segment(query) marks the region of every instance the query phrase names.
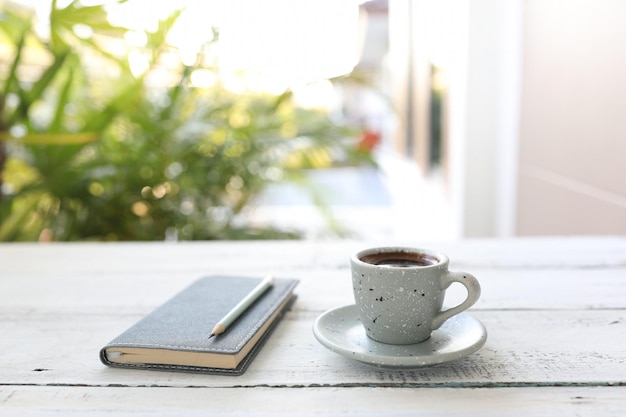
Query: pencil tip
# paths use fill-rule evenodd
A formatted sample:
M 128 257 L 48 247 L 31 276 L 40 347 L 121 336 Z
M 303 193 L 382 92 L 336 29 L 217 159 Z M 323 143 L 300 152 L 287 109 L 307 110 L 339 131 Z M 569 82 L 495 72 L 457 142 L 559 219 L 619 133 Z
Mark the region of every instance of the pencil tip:
M 217 334 L 213 333 L 207 338 L 210 339 L 212 338 Z

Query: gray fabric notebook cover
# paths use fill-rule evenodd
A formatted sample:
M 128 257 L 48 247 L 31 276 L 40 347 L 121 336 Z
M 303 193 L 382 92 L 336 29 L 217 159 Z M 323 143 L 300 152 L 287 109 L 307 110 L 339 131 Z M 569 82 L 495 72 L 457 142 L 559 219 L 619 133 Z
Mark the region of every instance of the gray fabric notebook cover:
M 260 282 L 262 278 L 224 276 L 207 276 L 196 281 L 107 344 L 100 350 L 100 360 L 109 366 L 129 368 L 184 371 L 237 375 L 242 374 L 280 318 L 276 318 L 270 327 L 236 368 L 230 369 L 196 366 L 138 363 L 117 363 L 110 360 L 107 355 L 107 349 L 118 347 L 130 347 L 182 351 L 207 352 L 225 354 L 235 354 L 240 351 L 277 309 L 289 298 L 293 297 L 293 290 L 299 281 L 295 279 L 275 279 L 273 286 L 227 329 L 225 333 L 210 339 L 208 337 L 214 325 L 226 314 Z M 290 307 L 288 303 L 284 311 Z

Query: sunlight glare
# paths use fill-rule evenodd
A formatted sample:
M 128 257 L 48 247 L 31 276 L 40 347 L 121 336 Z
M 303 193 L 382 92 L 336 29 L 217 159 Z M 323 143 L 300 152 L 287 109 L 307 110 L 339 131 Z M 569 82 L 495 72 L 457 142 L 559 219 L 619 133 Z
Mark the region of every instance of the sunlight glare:
M 279 93 L 291 87 L 350 73 L 359 60 L 359 0 L 310 0 L 302 1 L 280 0 L 243 0 L 194 2 L 190 0 L 182 0 L 173 5 L 169 2 L 135 0 L 109 9 L 113 23 L 140 30 L 155 31 L 157 19 L 163 19 L 178 8 L 182 10 L 181 16 L 168 37 L 168 42 L 180 49 L 180 55 L 186 64 L 191 63 L 201 46 L 211 40 L 213 27 L 219 28 L 220 38 L 218 48 L 220 72 L 225 78 L 224 84 L 235 93 L 251 89 L 274 93 Z
M 287 87 L 336 76 L 344 75 L 352 71 L 358 60 L 358 3 L 353 1 L 320 0 L 310 1 L 270 0 L 264 1 L 236 0 L 228 2 L 232 12 L 220 28 L 221 66 L 230 72 L 241 70 L 253 70 L 264 76 L 269 84 L 278 82 Z
M 150 65 L 148 57 L 144 55 L 141 51 L 135 50 L 131 50 L 128 55 L 129 63 L 130 68 L 133 76 L 138 77 L 145 73 L 149 69 Z
M 215 73 L 207 69 L 203 69 L 201 70 L 196 70 L 191 74 L 190 79 L 192 85 L 196 87 L 203 88 L 209 88 L 214 86 L 217 81 L 217 77 Z
M 156 32 L 159 21 L 165 19 L 177 10 L 181 10 L 181 15 L 169 34 L 167 42 L 178 48 L 181 59 L 185 65 L 191 64 L 201 46 L 212 40 L 214 27 L 219 29 L 220 41 L 218 46 L 220 75 L 226 78 L 225 84 L 234 91 L 255 90 L 276 93 L 301 85 L 350 73 L 359 60 L 359 5 L 364 0 L 228 0 L 208 0 L 204 1 L 180 0 L 173 2 L 158 0 L 133 0 L 121 4 L 112 1 L 84 0 L 82 4 L 105 4 L 111 23 L 137 31 L 128 33 L 127 40 L 129 47 L 139 47 L 147 39 L 139 34 L 144 31 Z M 131 56 L 131 64 L 136 75 L 146 70 L 144 56 Z M 46 0 L 22 0 L 21 3 L 33 5 L 44 22 Z M 69 0 L 59 0 L 58 6 L 65 6 Z M 207 83 L 209 79 L 198 76 L 201 83 Z
M 337 97 L 332 84 L 329 80 L 321 80 L 318 81 L 295 87 L 293 92 L 295 101 L 300 107 L 307 108 L 330 109 L 336 106 Z

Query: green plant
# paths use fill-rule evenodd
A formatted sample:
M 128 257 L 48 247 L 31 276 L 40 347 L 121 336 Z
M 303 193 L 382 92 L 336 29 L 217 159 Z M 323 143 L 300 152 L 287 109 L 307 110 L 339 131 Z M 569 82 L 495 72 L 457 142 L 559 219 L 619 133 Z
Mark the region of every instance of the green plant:
M 128 50 L 116 53 L 110 45 L 117 45 L 128 30 L 110 24 L 103 6 L 83 6 L 76 0 L 61 8 L 53 1 L 48 36 L 39 36 L 33 26 L 33 14 L 5 6 L 0 13 L 0 42 L 11 49 L 12 62 L 0 68 L 4 81 L 0 95 L 0 240 L 160 240 L 172 235 L 180 239 L 212 239 L 296 237 L 297 233 L 267 229 L 259 231 L 242 222 L 240 214 L 254 197 L 270 182 L 296 175 L 300 169 L 332 165 L 338 154 L 352 163 L 369 160 L 347 137 L 351 130 L 331 122 L 323 112 L 297 108 L 289 91 L 277 96 L 257 93 L 233 94 L 218 81 L 211 88 L 193 88 L 192 77 L 196 71 L 216 71 L 215 63 L 205 59 L 212 42 L 199 51 L 195 65 L 163 65 L 175 55 L 165 38 L 178 17 L 178 11 L 162 21 L 139 51 L 147 60 L 147 70 L 135 76 L 129 65 Z M 154 82 L 166 69 L 168 82 Z M 26 57 L 30 54 L 38 55 L 34 64 Z

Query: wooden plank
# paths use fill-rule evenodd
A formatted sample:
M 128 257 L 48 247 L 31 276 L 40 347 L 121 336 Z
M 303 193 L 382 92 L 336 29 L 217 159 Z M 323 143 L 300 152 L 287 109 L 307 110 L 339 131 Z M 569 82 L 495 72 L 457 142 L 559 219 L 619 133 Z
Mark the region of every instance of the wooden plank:
M 622 416 L 626 406 L 626 387 L 561 387 L 470 389 L 457 390 L 446 388 L 412 389 L 366 388 L 270 388 L 266 387 L 246 388 L 191 389 L 187 388 L 151 388 L 56 386 L 26 387 L 0 386 L 0 404 L 5 415 L 54 416 L 78 415 L 85 416 L 108 416 L 121 413 L 143 416 L 253 415 L 258 417 L 327 415 L 374 416 L 388 415 L 405 416 L 439 416 L 458 415 L 488 417 L 523 416 L 527 417 L 562 416 L 582 416 L 591 417 Z
M 128 271 L 110 272 L 103 270 L 86 273 L 78 271 L 69 272 L 43 271 L 37 274 L 0 273 L 0 310 L 14 308 L 41 312 L 50 310 L 88 312 L 94 309 L 101 311 L 108 307 L 112 310 L 133 311 L 145 314 L 203 275 L 216 274 L 261 276 L 263 271 L 249 267 L 245 265 L 218 269 L 214 265 L 205 269 L 169 271 Z M 499 268 L 495 269 L 476 267 L 467 269 L 478 277 L 482 287 L 482 295 L 474 309 L 618 309 L 626 305 L 623 283 L 626 272 L 626 267 L 616 267 L 597 269 L 551 268 L 518 269 Z M 299 296 L 295 309 L 320 312 L 334 307 L 353 303 L 351 276 L 347 265 L 342 268 L 318 268 L 313 264 L 307 267 L 285 268 L 277 276 L 294 277 L 302 280 L 296 290 Z M 452 285 L 447 305 L 456 304 L 464 295 L 464 289 L 459 285 Z
M 103 273 L 161 271 L 173 273 L 184 271 L 194 272 L 212 270 L 220 271 L 233 269 L 264 270 L 279 273 L 285 270 L 316 268 L 329 269 L 345 268 L 352 253 L 362 248 L 385 244 L 381 242 L 337 241 L 261 241 L 251 242 L 114 243 L 0 244 L 0 276 L 7 274 L 47 274 L 80 272 L 90 275 Z M 393 242 L 393 244 L 427 247 L 449 254 L 453 268 L 519 268 L 558 267 L 603 268 L 626 266 L 626 237 L 607 237 L 603 238 L 558 238 L 497 240 L 481 239 L 453 242 Z
M 138 319 L 139 315 L 128 315 L 112 311 L 79 315 L 75 313 L 34 313 L 26 311 L 0 315 L 0 334 L 6 335 L 0 340 L 3 367 L 0 384 L 59 384 L 184 387 L 275 386 L 323 385 L 332 386 L 368 386 L 372 384 L 394 387 L 416 386 L 477 387 L 576 384 L 626 384 L 626 311 L 622 310 L 564 311 L 478 311 L 471 313 L 485 324 L 489 332 L 489 339 L 481 350 L 461 360 L 433 367 L 413 370 L 385 370 L 358 363 L 329 351 L 316 341 L 311 330 L 316 313 L 297 311 L 288 313 L 245 374 L 240 377 L 230 377 L 116 369 L 107 368 L 98 361 L 99 348 Z
M 481 284 L 482 294 L 474 309 L 507 309 L 512 310 L 545 309 L 549 310 L 562 309 L 620 309 L 626 306 L 624 283 L 626 276 L 626 267 L 615 267 L 598 269 L 554 268 L 510 269 L 505 268 L 487 269 L 477 267 L 467 269 L 478 278 Z M 450 299 L 447 304 L 453 305 L 465 297 L 465 290 L 459 285 L 449 289 Z
M 41 245 L 37 244 L 0 244 L 0 307 L 21 306 L 25 308 L 69 308 L 73 305 L 82 309 L 100 305 L 108 305 L 124 309 L 134 305 L 145 305 L 148 311 L 200 276 L 210 274 L 261 275 L 268 273 L 302 278 L 298 291 L 309 309 L 320 312 L 333 307 L 350 303 L 352 299 L 348 255 L 365 244 L 356 242 L 281 242 L 191 242 L 178 244 L 144 243 L 103 244 L 99 243 Z M 625 305 L 621 277 L 626 276 L 626 238 L 587 238 L 583 239 L 523 239 L 507 241 L 475 240 L 466 242 L 440 244 L 453 257 L 452 268 L 474 273 L 482 283 L 484 293 L 475 308 L 481 309 L 594 308 L 618 308 Z

